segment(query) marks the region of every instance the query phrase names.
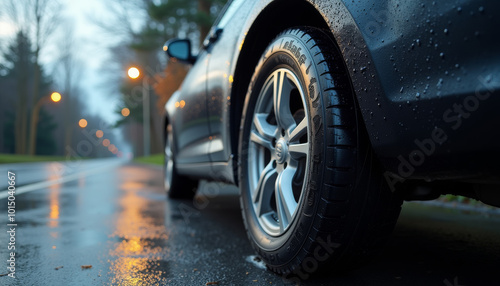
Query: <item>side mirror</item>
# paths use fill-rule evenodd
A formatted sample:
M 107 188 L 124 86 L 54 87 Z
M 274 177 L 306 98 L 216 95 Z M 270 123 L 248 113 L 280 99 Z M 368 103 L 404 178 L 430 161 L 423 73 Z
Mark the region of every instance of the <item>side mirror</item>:
M 189 39 L 172 39 L 167 41 L 163 47 L 163 50 L 167 53 L 168 57 L 182 61 L 187 63 L 192 64 L 196 61 L 196 57 L 192 55 L 191 50 L 191 43 Z

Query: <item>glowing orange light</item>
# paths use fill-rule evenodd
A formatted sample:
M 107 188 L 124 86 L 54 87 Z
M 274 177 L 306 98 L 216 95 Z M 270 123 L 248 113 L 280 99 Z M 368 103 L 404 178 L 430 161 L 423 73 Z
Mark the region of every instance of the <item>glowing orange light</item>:
M 96 137 L 98 138 L 102 138 L 103 136 L 103 131 L 101 130 L 97 130 L 96 133 Z
M 108 146 L 108 150 L 111 152 L 116 148 L 114 144 L 112 144 Z
M 175 102 L 175 106 L 177 109 L 180 105 L 180 103 L 179 102 Z
M 244 39 L 243 39 L 240 44 L 238 48 L 241 52 L 244 43 Z
M 125 107 L 126 108 L 124 108 L 121 110 L 121 114 L 125 117 L 129 116 L 130 115 L 130 111 L 129 109 Z
M 81 128 L 85 128 L 86 127 L 88 123 L 87 120 L 84 119 L 80 119 L 79 124 L 79 125 Z
M 186 104 L 184 100 L 181 100 L 180 103 L 180 107 L 183 108 L 184 108 L 185 104 Z
M 139 77 L 140 76 L 140 72 L 138 68 L 134 67 L 130 67 L 128 71 L 128 75 L 131 79 L 135 79 Z
M 51 95 L 51 100 L 54 102 L 59 102 L 61 99 L 62 98 L 60 93 L 56 92 L 53 92 Z
M 109 139 L 104 139 L 102 143 L 104 147 L 108 147 L 110 144 L 110 143 Z

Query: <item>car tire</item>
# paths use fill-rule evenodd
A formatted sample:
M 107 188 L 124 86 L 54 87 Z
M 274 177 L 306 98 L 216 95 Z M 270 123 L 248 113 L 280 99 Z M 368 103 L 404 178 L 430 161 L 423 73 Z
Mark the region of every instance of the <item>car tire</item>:
M 175 156 L 173 140 L 173 131 L 171 125 L 167 125 L 165 133 L 164 146 L 164 188 L 169 198 L 176 199 L 191 199 L 195 196 L 198 185 L 198 181 L 192 179 L 178 174 L 176 168 L 175 160 Z
M 350 269 L 368 260 L 378 250 L 394 228 L 401 209 L 402 199 L 391 193 L 382 175 L 383 170 L 373 154 L 352 89 L 349 76 L 339 49 L 331 38 L 321 30 L 307 26 L 286 30 L 276 37 L 263 53 L 249 85 L 244 105 L 239 138 L 239 170 L 240 200 L 246 231 L 253 247 L 271 270 L 290 278 L 307 279 L 309 275 L 324 265 L 334 265 L 336 270 Z

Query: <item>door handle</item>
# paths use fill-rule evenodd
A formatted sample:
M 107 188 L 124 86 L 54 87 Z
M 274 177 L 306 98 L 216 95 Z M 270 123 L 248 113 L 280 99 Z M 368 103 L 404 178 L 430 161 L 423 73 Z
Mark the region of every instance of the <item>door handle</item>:
M 209 35 L 205 40 L 203 44 L 204 48 L 206 49 L 209 47 L 219 39 L 221 34 L 222 34 L 223 30 L 222 28 L 215 28 L 210 31 Z

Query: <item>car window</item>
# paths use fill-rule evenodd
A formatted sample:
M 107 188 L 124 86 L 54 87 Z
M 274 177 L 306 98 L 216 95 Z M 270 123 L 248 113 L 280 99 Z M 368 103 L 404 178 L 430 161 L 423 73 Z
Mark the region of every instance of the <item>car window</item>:
M 243 0 L 230 0 L 226 5 L 223 10 L 223 11 L 220 15 L 216 21 L 214 26 L 217 27 L 221 27 L 219 28 L 225 27 L 234 14 L 244 2 Z

